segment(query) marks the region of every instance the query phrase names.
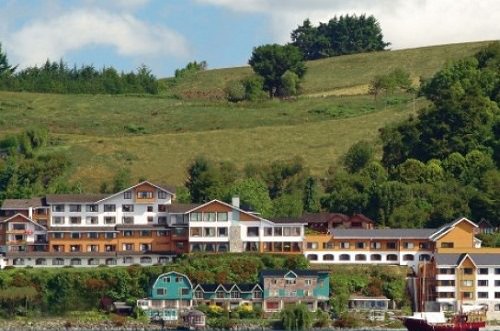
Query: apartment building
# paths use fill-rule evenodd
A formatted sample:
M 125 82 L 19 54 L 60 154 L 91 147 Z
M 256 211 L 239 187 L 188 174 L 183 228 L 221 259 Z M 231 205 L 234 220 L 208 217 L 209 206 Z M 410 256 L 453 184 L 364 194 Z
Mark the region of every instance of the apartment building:
M 304 224 L 296 221 L 272 222 L 239 207 L 239 199 L 235 198 L 231 204 L 216 200 L 201 204 L 180 204 L 175 202 L 174 189 L 145 181 L 114 194 L 50 194 L 42 198 L 5 200 L 0 211 L 0 252 L 5 256 L 0 261 L 0 266 L 87 266 L 106 265 L 110 266 L 138 264 L 147 265 L 170 262 L 177 254 L 188 253 L 263 252 L 289 254 L 300 254 L 303 250 Z
M 263 291 L 259 284 L 234 284 L 199 284 L 194 287 L 194 299 L 195 305 L 205 304 L 206 305 L 214 305 L 219 306 L 229 311 L 236 309 L 241 306 L 247 304 L 262 307 Z

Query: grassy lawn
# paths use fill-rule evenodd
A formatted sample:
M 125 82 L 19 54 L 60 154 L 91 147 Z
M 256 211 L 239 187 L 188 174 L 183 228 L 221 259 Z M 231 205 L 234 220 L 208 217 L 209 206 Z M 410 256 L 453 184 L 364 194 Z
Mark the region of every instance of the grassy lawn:
M 348 88 L 346 94 L 361 94 L 366 91 L 366 87 L 375 75 L 385 74 L 400 66 L 409 72 L 417 82 L 420 77 L 428 78 L 447 62 L 472 55 L 490 43 L 486 41 L 444 45 L 393 51 L 360 54 L 336 57 L 307 62 L 308 71 L 304 77 L 303 89 L 305 94 L 314 94 L 322 92 Z M 252 74 L 251 67 L 240 67 L 205 71 L 186 78 L 168 90 L 167 94 L 174 94 L 190 99 L 195 98 L 214 98 L 223 96 L 223 90 L 228 82 L 242 79 Z M 361 87 L 356 89 L 352 87 Z

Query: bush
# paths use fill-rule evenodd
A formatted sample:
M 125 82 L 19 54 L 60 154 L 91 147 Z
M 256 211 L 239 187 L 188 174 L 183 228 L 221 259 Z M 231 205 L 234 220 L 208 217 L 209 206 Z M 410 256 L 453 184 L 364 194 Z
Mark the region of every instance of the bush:
M 125 316 L 115 315 L 117 314 L 111 314 L 111 320 L 114 326 L 121 327 L 126 325 L 127 319 Z
M 227 100 L 231 102 L 237 102 L 244 101 L 246 98 L 246 94 L 245 87 L 241 81 L 233 81 L 229 82 L 225 89 L 226 95 Z

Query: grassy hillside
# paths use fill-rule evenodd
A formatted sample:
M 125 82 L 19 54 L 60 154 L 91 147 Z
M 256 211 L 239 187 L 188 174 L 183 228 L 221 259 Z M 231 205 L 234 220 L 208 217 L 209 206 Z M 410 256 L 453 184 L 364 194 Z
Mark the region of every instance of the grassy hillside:
M 334 94 L 362 94 L 366 92 L 369 83 L 375 75 L 388 73 L 395 68 L 401 67 L 410 72 L 414 79 L 430 77 L 447 62 L 469 56 L 475 53 L 481 48 L 490 43 L 486 41 L 435 46 L 402 50 L 351 55 L 311 61 L 307 63 L 308 71 L 305 76 L 303 88 L 305 94 L 324 94 L 328 92 Z M 169 93 L 181 96 L 185 98 L 209 98 L 223 95 L 223 91 L 228 82 L 244 78 L 252 74 L 251 67 L 238 67 L 205 71 L 184 79 L 170 89 Z
M 186 167 L 195 156 L 203 154 L 212 159 L 233 161 L 240 168 L 249 162 L 262 163 L 301 155 L 314 174 L 321 175 L 355 142 L 364 139 L 376 142 L 379 128 L 389 123 L 402 120 L 427 102 L 418 99 L 414 102 L 409 95 L 392 96 L 385 102 L 364 94 L 367 85 L 374 75 L 386 72 L 396 67 L 403 67 L 411 71 L 414 77 L 429 76 L 447 61 L 472 54 L 487 43 L 469 43 L 409 50 L 355 55 L 310 62 L 303 89 L 309 94 L 291 102 L 274 100 L 256 103 L 229 104 L 223 101 L 183 100 L 161 96 L 55 95 L 47 94 L 0 92 L 0 136 L 20 131 L 24 128 L 37 125 L 47 127 L 55 139 L 51 149 L 66 151 L 73 160 L 74 167 L 70 180 L 81 182 L 85 190 L 96 191 L 102 181 L 110 181 L 119 168 L 129 168 L 136 179 L 141 177 L 182 186 Z M 175 86 L 175 92 L 197 97 L 206 97 L 221 92 L 226 81 L 240 78 L 250 73 L 248 67 L 207 71 L 185 79 Z

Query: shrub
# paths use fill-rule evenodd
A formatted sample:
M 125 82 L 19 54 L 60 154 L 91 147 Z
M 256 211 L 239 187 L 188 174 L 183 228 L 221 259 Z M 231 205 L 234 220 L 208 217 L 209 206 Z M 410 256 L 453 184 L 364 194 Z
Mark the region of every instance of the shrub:
M 246 94 L 245 87 L 241 81 L 233 81 L 229 82 L 225 89 L 226 97 L 228 101 L 233 102 L 237 102 L 244 101 L 246 98 Z

